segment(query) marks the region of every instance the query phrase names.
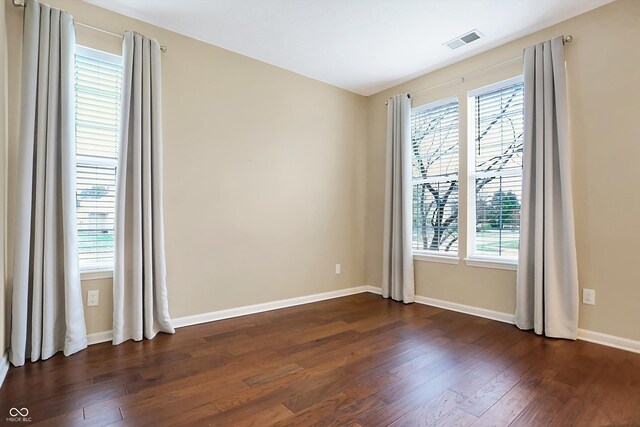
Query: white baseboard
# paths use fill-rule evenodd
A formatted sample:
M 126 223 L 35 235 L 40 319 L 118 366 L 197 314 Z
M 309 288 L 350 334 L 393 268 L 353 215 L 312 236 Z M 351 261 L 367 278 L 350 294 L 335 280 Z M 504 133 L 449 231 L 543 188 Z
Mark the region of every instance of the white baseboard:
M 366 286 L 355 287 L 305 296 L 252 305 L 200 314 L 173 319 L 173 326 L 178 328 L 188 326 L 252 314 L 300 305 L 315 302 L 366 292 Z
M 419 296 L 415 296 L 415 302 L 418 303 L 433 306 L 476 316 L 511 324 L 515 324 L 515 315 L 456 303 L 430 298 Z M 577 339 L 636 353 L 640 353 L 640 341 L 625 338 L 584 329 L 578 329 Z
M 180 328 L 220 320 L 254 314 L 284 308 L 336 298 L 361 293 L 368 292 L 368 287 L 364 286 L 356 287 L 327 292 L 282 300 L 239 307 L 194 315 L 175 318 L 172 321 L 174 328 Z M 112 340 L 112 330 L 87 335 L 88 344 L 91 345 Z
M 619 349 L 636 353 L 640 353 L 640 341 L 625 338 L 589 330 L 582 329 L 578 329 L 578 339 Z
M 87 335 L 87 341 L 88 345 L 91 345 L 100 343 L 105 342 L 112 341 L 113 335 L 112 330 L 101 332 L 96 333 L 92 333 Z
M 381 288 L 374 286 L 361 286 L 305 296 L 252 305 L 177 318 L 173 319 L 173 325 L 177 328 L 264 312 L 284 308 L 346 296 L 366 292 L 381 295 Z M 507 323 L 514 324 L 514 314 L 506 313 L 417 295 L 414 302 L 418 303 Z M 578 339 L 628 351 L 640 353 L 640 341 L 615 336 L 583 329 L 578 329 Z M 112 331 L 105 331 L 87 335 L 89 345 L 105 342 L 112 340 Z M 5 374 L 8 367 L 7 354 L 0 361 L 0 379 Z
M 415 303 L 423 304 L 446 309 L 511 324 L 515 324 L 515 315 L 462 304 L 420 296 L 415 296 Z M 578 329 L 578 339 L 636 353 L 640 353 L 640 341 L 625 338 L 584 329 Z M 381 294 L 381 288 L 373 286 L 365 286 L 368 292 L 377 294 Z
M 0 359 L 0 387 L 1 387 L 5 379 L 8 372 L 9 366 L 8 356 L 8 352 L 5 352 Z
M 380 287 L 370 286 L 364 286 L 366 292 L 373 293 L 381 296 L 382 292 Z
M 476 307 L 427 297 L 416 295 L 414 301 L 419 304 L 427 305 L 476 316 L 511 324 L 514 324 L 514 315 L 512 314 L 485 309 Z M 381 288 L 373 286 L 365 286 L 367 292 L 378 294 L 381 295 Z
M 427 305 L 476 316 L 498 321 L 511 324 L 515 323 L 513 314 L 505 313 L 457 303 L 431 298 L 420 296 L 415 296 L 415 302 L 421 304 Z
M 494 311 L 477 307 L 454 303 L 420 296 L 415 296 L 415 302 L 459 312 L 477 316 L 515 325 L 515 315 L 507 313 Z M 640 354 L 640 341 L 625 338 L 584 329 L 578 329 L 577 339 L 628 351 Z

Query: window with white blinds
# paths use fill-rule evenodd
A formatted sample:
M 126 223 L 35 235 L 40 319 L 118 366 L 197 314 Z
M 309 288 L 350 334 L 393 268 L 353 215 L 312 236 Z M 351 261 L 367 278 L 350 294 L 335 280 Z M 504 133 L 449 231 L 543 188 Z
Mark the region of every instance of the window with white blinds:
M 85 271 L 108 270 L 113 269 L 114 249 L 114 234 L 115 192 L 122 71 L 121 57 L 85 48 L 78 46 L 75 62 L 76 84 L 76 136 L 77 188 L 76 199 L 80 270 Z
M 457 99 L 448 99 L 435 103 L 413 109 L 411 122 L 412 174 L 413 196 L 413 248 L 417 251 L 427 251 L 455 255 L 458 250 L 459 170 L 459 111 Z
M 471 182 L 475 182 L 475 216 L 471 211 L 471 218 L 475 218 L 475 226 L 470 231 L 470 251 L 472 255 L 510 259 L 517 259 L 519 242 L 522 175 L 523 162 L 524 100 L 524 89 L 522 78 L 516 78 L 470 93 L 470 106 L 473 110 L 473 143 L 469 154 L 473 160 L 474 172 Z

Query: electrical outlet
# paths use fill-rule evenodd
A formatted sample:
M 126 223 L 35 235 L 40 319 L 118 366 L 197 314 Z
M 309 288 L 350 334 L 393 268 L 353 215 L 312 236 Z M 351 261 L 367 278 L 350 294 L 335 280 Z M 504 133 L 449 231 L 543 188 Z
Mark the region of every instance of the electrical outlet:
M 336 264 L 335 267 L 335 272 L 336 274 L 340 274 L 341 272 L 341 264 Z
M 89 290 L 87 296 L 87 306 L 98 306 L 99 304 L 99 290 Z
M 596 290 L 583 288 L 583 304 L 595 305 L 595 291 Z

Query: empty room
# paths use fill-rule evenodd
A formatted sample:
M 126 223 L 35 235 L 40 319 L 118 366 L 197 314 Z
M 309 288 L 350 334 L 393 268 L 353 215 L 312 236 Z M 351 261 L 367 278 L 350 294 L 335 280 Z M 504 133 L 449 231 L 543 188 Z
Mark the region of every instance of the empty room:
M 638 243 L 640 235 L 640 121 L 640 0 L 2 0 L 0 7 L 0 237 L 0 425 L 15 426 L 640 426 L 640 280 Z

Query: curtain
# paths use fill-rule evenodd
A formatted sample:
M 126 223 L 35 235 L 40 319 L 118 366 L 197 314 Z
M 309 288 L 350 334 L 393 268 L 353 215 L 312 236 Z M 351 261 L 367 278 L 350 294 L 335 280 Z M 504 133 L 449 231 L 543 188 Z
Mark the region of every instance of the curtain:
M 72 17 L 66 13 L 30 0 L 26 5 L 24 21 L 20 137 L 19 142 L 13 281 L 11 341 L 10 361 L 15 366 L 22 366 L 29 356 L 32 362 L 50 357 L 60 350 L 69 355 L 87 347 L 87 343 L 79 271 L 76 219 L 75 112 L 74 72 L 75 36 Z
M 160 47 L 157 42 L 132 32 L 126 32 L 123 44 L 123 78 L 119 156 L 116 190 L 114 288 L 113 343 L 118 344 L 130 339 L 138 341 L 144 338 L 151 339 L 159 332 L 174 333 L 169 314 L 166 280 L 163 219 L 161 77 L 160 60 Z
M 384 222 L 383 265 L 382 294 L 386 299 L 390 297 L 395 300 L 410 303 L 414 301 L 415 292 L 412 247 L 412 222 L 411 143 L 410 130 L 411 102 L 408 94 L 399 94 L 389 99 L 387 106 L 387 143 L 385 209 Z
M 573 216 L 566 86 L 564 51 L 562 36 L 526 49 L 524 53 L 525 119 L 524 161 L 520 244 L 517 279 L 516 324 L 520 329 L 534 329 L 535 333 L 558 338 L 576 339 L 578 319 L 578 281 Z

